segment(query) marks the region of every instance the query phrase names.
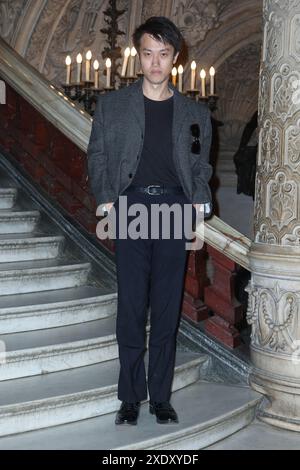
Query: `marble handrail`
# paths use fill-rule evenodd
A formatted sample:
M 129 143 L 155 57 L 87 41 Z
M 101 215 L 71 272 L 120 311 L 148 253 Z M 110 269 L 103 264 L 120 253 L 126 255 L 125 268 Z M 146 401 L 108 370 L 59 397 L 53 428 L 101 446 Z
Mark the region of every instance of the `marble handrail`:
M 196 229 L 196 234 L 198 237 L 217 250 L 221 252 L 230 259 L 242 266 L 249 271 L 249 252 L 252 241 L 248 237 L 242 234 L 222 220 L 216 216 L 212 216 L 209 220 L 204 223 L 204 228 Z
M 45 77 L 29 64 L 0 37 L 0 70 L 2 78 L 23 97 L 48 120 L 82 150 L 86 152 L 91 129 L 91 125 L 92 119 L 89 114 L 82 110 L 62 93 L 59 89 L 52 85 Z M 235 262 L 249 270 L 249 262 L 248 255 L 251 244 L 251 240 L 236 230 L 216 216 L 205 222 L 203 234 L 201 230 L 196 231 L 197 236 Z

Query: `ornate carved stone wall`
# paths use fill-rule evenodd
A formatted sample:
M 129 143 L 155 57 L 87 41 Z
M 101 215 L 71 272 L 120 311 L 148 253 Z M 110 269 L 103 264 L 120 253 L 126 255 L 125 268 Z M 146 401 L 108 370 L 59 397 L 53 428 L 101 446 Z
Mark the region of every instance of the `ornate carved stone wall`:
M 155 16 L 159 16 L 163 14 L 162 12 L 163 6 L 161 1 L 159 0 L 144 0 L 143 2 L 142 15 L 142 21 L 145 21 L 148 17 Z
M 229 7 L 233 3 L 232 0 L 212 0 L 210 1 L 206 0 L 202 1 L 188 0 L 175 0 L 174 2 L 173 9 L 174 19 L 176 19 L 176 23 L 181 30 L 190 48 L 195 48 L 206 38 L 207 34 L 210 30 L 219 28 L 221 24 L 223 14 Z
M 69 0 L 63 3 L 59 0 L 52 0 L 51 2 L 47 2 L 41 14 L 37 23 L 34 28 L 26 51 L 25 58 L 35 67 L 48 76 L 49 70 L 44 69 L 45 57 L 48 52 L 51 37 L 57 26 L 61 17 L 70 4 Z M 50 74 L 50 80 L 53 80 L 53 74 Z M 72 18 L 74 13 L 72 10 Z M 57 58 L 59 60 L 59 54 Z
M 15 1 L 7 0 L 0 0 L 0 35 L 9 43 L 13 42 L 14 35 L 17 29 L 18 23 L 19 23 L 21 14 L 25 9 L 30 0 L 13 0 Z
M 265 46 L 263 50 L 260 80 L 261 87 L 259 121 L 260 129 L 255 214 L 255 241 L 262 243 L 300 246 L 300 221 L 299 190 L 300 174 L 299 170 L 300 114 L 299 108 L 300 100 L 299 44 L 300 32 L 300 7 L 298 2 L 292 0 L 288 2 L 282 1 L 266 1 L 263 14 L 266 23 L 265 34 Z M 294 6 L 298 8 L 294 15 L 285 13 L 288 4 L 290 12 Z
M 82 2 L 79 0 L 70 0 L 64 3 L 64 8 L 61 7 L 61 0 L 50 0 L 47 4 L 39 21 L 34 31 L 26 54 L 26 58 L 56 84 L 62 83 L 65 78 L 65 68 L 64 61 L 67 54 L 72 54 L 73 58 L 77 53 L 91 49 L 100 61 L 100 73 L 104 67 L 103 59 L 101 61 L 101 53 L 104 47 L 104 42 L 105 38 L 100 29 L 104 26 L 103 19 L 103 11 L 107 6 L 108 0 L 89 0 Z M 120 28 L 126 32 L 128 20 L 128 11 L 120 21 Z M 124 7 L 128 8 L 129 0 L 119 1 L 120 8 Z M 123 47 L 123 44 L 121 39 L 120 44 Z
M 219 128 L 220 145 L 221 149 L 230 152 L 234 152 L 239 145 L 242 132 L 246 123 L 257 109 L 258 97 L 258 82 L 260 59 L 260 52 L 261 46 L 259 42 L 246 45 L 231 55 L 218 69 L 218 75 L 223 78 L 222 83 L 218 82 L 218 93 L 220 97 L 219 104 L 219 109 L 216 115 L 221 120 L 225 118 L 224 126 Z
M 78 0 L 72 0 L 61 17 L 55 30 L 52 35 L 47 54 L 44 67 L 47 71 L 47 75 L 51 77 L 54 82 L 59 83 L 63 82 L 65 78 L 65 68 L 64 61 L 67 54 L 71 54 L 74 58 L 78 52 L 86 51 L 90 48 L 100 63 L 100 73 L 104 68 L 104 61 L 102 60 L 101 53 L 105 45 L 105 38 L 103 34 L 100 30 L 103 26 L 103 11 L 107 6 L 107 0 L 91 0 L 87 2 L 82 2 Z M 125 13 L 120 22 L 120 29 L 126 31 L 128 19 Z M 128 7 L 128 1 L 121 1 L 122 6 Z M 123 46 L 123 38 L 119 42 Z

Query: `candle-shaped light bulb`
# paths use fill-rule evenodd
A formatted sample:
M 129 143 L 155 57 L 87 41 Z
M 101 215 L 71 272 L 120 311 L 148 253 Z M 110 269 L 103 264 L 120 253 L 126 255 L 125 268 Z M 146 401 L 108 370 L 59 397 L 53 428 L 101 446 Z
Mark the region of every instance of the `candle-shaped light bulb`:
M 179 92 L 182 92 L 183 90 L 183 66 L 181 65 L 179 65 L 178 70 L 178 88 Z
M 209 71 L 210 77 L 210 95 L 214 95 L 214 84 L 215 70 L 213 66 L 211 66 Z
M 67 66 L 66 83 L 68 85 L 70 84 L 71 76 L 71 57 L 68 55 L 65 60 L 66 66 Z
M 86 81 L 89 81 L 90 79 L 91 63 L 92 54 L 90 50 L 86 52 Z
M 205 97 L 205 83 L 206 73 L 204 69 L 203 68 L 200 72 L 201 84 L 201 92 L 203 97 Z
M 93 63 L 94 73 L 95 71 L 94 80 L 94 86 L 95 88 L 99 88 L 99 64 L 98 60 L 95 60 Z
M 123 78 L 126 74 L 127 66 L 129 57 L 131 53 L 131 51 L 129 47 L 127 47 L 124 52 L 124 58 L 122 67 L 121 76 L 123 76 Z
M 109 58 L 107 58 L 106 61 L 107 76 L 106 79 L 106 87 L 109 88 L 110 88 L 111 74 L 111 59 Z
M 132 78 L 135 74 L 135 58 L 137 54 L 135 47 L 132 47 L 130 53 L 131 57 L 130 62 L 130 70 L 129 74 Z
M 196 71 L 196 68 L 197 66 L 195 61 L 194 60 L 191 64 L 191 90 L 194 90 L 195 88 Z
M 176 86 L 177 76 L 177 69 L 178 68 L 174 67 L 172 69 L 172 82 L 174 86 Z
M 82 55 L 79 53 L 76 58 L 77 66 L 77 83 L 80 83 L 81 81 L 81 73 L 82 59 Z

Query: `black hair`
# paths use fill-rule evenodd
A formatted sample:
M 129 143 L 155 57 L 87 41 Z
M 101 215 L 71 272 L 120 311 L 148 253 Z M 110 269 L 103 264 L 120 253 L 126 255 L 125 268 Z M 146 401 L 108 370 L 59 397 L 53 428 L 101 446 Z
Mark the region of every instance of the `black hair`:
M 137 27 L 132 37 L 134 46 L 138 52 L 139 51 L 141 38 L 143 34 L 147 33 L 157 40 L 171 45 L 174 47 L 174 55 L 179 52 L 182 46 L 183 42 L 183 37 L 180 31 L 172 21 L 167 18 L 162 16 L 156 17 L 153 16 L 147 19 L 145 23 Z

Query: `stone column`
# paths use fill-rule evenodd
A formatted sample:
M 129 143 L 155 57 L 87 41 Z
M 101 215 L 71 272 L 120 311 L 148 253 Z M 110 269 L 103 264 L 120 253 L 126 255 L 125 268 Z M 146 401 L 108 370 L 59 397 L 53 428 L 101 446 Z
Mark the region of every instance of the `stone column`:
M 252 277 L 247 288 L 249 299 L 247 318 L 252 325 L 251 352 L 253 367 L 250 382 L 254 389 L 266 395 L 268 399 L 259 412 L 260 419 L 271 424 L 291 430 L 300 431 L 300 61 L 300 0 L 264 0 L 263 12 L 264 18 L 264 34 L 260 75 L 259 112 L 259 146 L 257 166 L 254 224 L 254 240 L 250 253 L 250 263 Z

